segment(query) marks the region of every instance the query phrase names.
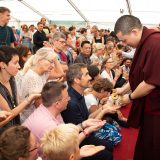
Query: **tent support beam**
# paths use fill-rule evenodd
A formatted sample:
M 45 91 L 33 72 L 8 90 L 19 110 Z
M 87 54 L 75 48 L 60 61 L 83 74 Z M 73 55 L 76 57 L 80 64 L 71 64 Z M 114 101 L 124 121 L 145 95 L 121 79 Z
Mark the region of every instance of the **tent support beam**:
M 76 11 L 84 20 L 84 21 L 88 23 L 89 21 L 78 8 L 72 1 L 73 0 L 67 0 L 68 2 Z
M 34 12 L 42 17 L 47 19 L 49 22 L 49 19 L 43 14 L 37 10 L 33 7 L 31 6 L 23 0 L 18 0 L 18 1 L 30 9 Z
M 10 17 L 16 20 L 16 22 L 20 23 L 21 21 L 18 19 L 12 16 Z
M 128 11 L 131 16 L 132 14 L 131 5 L 130 0 L 126 0 Z

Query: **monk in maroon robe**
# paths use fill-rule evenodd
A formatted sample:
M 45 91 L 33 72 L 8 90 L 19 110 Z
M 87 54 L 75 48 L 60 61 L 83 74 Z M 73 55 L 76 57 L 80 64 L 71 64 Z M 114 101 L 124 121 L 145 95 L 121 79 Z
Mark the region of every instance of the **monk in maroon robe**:
M 125 86 L 121 88 L 117 88 L 117 94 L 124 94 L 123 98 L 122 103 L 125 104 L 132 102 L 132 107 L 128 119 L 128 123 L 131 127 L 140 128 L 134 155 L 134 160 L 160 160 L 160 126 L 159 128 L 160 122 L 160 76 L 159 72 L 160 68 L 160 32 L 150 29 L 143 27 L 139 19 L 136 17 L 130 15 L 121 16 L 117 21 L 115 25 L 115 32 L 118 38 L 124 42 L 132 47 L 136 48 L 136 50 L 130 72 L 129 79 L 129 83 Z M 132 93 L 125 95 L 131 88 Z

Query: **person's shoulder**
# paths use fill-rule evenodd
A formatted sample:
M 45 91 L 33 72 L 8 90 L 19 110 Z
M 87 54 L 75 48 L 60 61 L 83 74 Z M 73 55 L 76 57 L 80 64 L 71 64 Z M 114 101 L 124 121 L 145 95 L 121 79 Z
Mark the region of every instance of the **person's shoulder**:
M 13 29 L 9 26 L 6 26 L 7 29 L 11 30 Z
M 93 94 L 90 94 L 90 93 L 84 96 L 84 97 L 88 99 L 91 99 L 89 98 L 93 99 L 94 98 Z
M 10 26 L 6 26 L 6 28 L 8 31 L 13 33 L 13 31 L 11 27 Z
M 107 74 L 106 70 L 103 70 L 101 74 L 102 75 L 106 75 Z

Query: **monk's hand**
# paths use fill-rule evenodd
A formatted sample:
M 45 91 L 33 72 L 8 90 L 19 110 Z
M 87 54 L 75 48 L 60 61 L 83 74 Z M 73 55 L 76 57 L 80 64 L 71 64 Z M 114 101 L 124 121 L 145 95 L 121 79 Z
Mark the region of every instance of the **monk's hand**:
M 124 106 L 130 103 L 129 95 L 128 94 L 124 94 L 126 95 L 123 95 L 119 103 L 120 103 L 121 106 Z
M 112 94 L 116 96 L 117 95 L 122 95 L 123 93 L 123 88 L 117 88 L 112 90 Z

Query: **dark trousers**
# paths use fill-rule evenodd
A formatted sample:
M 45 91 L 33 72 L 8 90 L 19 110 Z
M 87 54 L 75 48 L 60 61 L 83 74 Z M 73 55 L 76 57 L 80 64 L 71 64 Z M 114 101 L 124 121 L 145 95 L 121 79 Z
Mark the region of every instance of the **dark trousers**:
M 95 137 L 92 135 L 88 136 L 90 137 L 85 138 L 82 142 L 80 146 L 89 145 L 96 145 L 94 146 L 102 145 L 106 147 L 103 151 L 101 151 L 94 155 L 90 157 L 83 158 L 83 160 L 113 160 L 113 156 L 112 154 L 113 148 L 109 146 L 107 142 L 104 140 L 98 139 L 100 138 Z

